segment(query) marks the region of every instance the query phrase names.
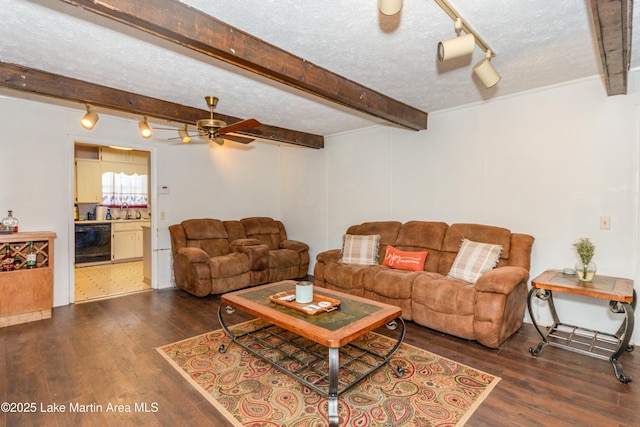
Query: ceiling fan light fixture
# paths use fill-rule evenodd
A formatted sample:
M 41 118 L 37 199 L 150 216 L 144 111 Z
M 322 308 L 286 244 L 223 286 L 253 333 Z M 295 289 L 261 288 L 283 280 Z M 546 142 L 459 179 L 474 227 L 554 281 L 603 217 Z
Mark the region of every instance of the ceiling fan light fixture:
M 153 135 L 151 129 L 148 124 L 145 116 L 138 124 L 140 135 L 144 138 L 149 138 Z
M 187 125 L 185 125 L 183 129 L 180 129 L 178 130 L 179 136 L 181 139 L 182 143 L 190 143 L 191 141 L 191 137 L 188 132 L 187 127 Z
M 501 77 L 492 65 L 490 60 L 493 55 L 490 49 L 486 53 L 485 58 L 476 64 L 473 68 L 473 72 L 487 89 L 488 89 L 494 86 L 500 81 Z
M 398 13 L 402 9 L 403 5 L 403 0 L 379 0 L 378 4 L 380 12 L 385 15 L 394 15 Z
M 87 111 L 86 113 L 80 121 L 81 125 L 86 129 L 91 130 L 95 125 L 99 119 L 98 113 L 92 108 L 88 105 L 86 107 Z
M 212 119 L 202 119 L 197 121 L 197 128 L 202 130 L 206 132 L 210 129 L 216 129 L 227 126 L 225 121 L 214 119 L 210 118 Z

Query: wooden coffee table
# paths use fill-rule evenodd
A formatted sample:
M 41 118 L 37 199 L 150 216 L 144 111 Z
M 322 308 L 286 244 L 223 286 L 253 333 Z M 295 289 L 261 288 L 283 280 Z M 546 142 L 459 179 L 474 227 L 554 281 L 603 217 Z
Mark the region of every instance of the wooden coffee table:
M 314 294 L 340 300 L 340 307 L 333 311 L 311 315 L 271 302 L 269 296 L 295 288 L 295 281 L 289 280 L 222 294 L 218 315 L 221 326 L 235 343 L 328 398 L 328 419 L 331 426 L 338 426 L 338 396 L 353 386 L 372 372 L 384 365 L 400 346 L 405 334 L 405 327 L 399 307 L 322 288 L 315 287 Z M 385 355 L 357 345 L 354 341 L 368 332 L 385 325 L 398 333 L 398 339 Z M 223 322 L 223 314 L 232 315 L 235 308 L 266 321 L 264 325 L 252 331 L 235 334 Z M 397 366 L 396 375 L 403 376 L 403 369 Z M 220 347 L 221 352 L 227 351 L 225 344 Z
M 618 359 L 624 351 L 633 352 L 634 346 L 629 344 L 634 329 L 634 311 L 636 303 L 636 294 L 632 280 L 622 278 L 596 275 L 592 282 L 581 283 L 574 274 L 565 274 L 557 270 L 547 270 L 531 281 L 532 287 L 528 296 L 528 310 L 532 321 L 543 341 L 535 348 L 531 347 L 529 351 L 535 357 L 539 356 L 546 345 L 550 345 L 593 357 L 608 360 L 612 363 L 616 377 L 623 383 L 631 382 L 632 378 L 624 374 L 622 365 Z M 588 297 L 609 300 L 609 308 L 611 312 L 625 314 L 622 323 L 616 333 L 612 334 L 588 329 L 560 322 L 553 300 L 553 292 L 581 295 Z M 532 310 L 532 300 L 534 296 L 543 301 L 547 301 L 553 320 L 553 324 L 544 328 L 538 325 Z

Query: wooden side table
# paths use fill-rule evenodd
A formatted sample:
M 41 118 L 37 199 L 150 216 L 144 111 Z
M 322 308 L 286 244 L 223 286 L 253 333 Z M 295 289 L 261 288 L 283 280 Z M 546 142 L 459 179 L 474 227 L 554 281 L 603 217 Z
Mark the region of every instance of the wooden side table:
M 529 293 L 527 302 L 529 314 L 534 325 L 542 339 L 537 348 L 529 347 L 529 352 L 535 357 L 539 356 L 546 345 L 550 345 L 586 355 L 610 361 L 613 366 L 616 377 L 623 383 L 629 383 L 633 377 L 624 375 L 622 364 L 617 360 L 624 351 L 633 352 L 634 346 L 629 344 L 633 332 L 636 297 L 633 281 L 629 279 L 596 275 L 592 282 L 581 283 L 575 275 L 565 274 L 557 270 L 547 270 L 532 280 L 532 288 Z M 624 313 L 624 318 L 617 332 L 613 334 L 588 329 L 560 322 L 553 301 L 553 292 L 557 292 L 581 295 L 589 297 L 609 300 L 609 308 L 612 313 Z M 532 300 L 534 296 L 543 301 L 547 301 L 550 312 L 553 318 L 553 324 L 545 327 L 538 325 L 532 311 Z

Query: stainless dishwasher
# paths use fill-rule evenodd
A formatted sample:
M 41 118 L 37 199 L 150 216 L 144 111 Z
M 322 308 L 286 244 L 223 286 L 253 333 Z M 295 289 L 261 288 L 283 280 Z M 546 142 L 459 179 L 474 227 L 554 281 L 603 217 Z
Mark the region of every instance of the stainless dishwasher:
M 102 262 L 111 260 L 111 223 L 77 223 L 75 226 L 75 264 Z

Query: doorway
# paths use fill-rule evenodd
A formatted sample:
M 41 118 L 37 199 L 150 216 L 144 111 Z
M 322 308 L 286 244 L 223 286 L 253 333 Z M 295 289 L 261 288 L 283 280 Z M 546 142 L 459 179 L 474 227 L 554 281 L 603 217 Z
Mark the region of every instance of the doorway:
M 74 284 L 73 288 L 74 302 L 79 303 L 151 290 L 151 253 L 150 222 L 151 207 L 149 178 L 151 165 L 150 152 L 122 147 L 113 147 L 77 142 L 74 145 L 74 260 Z M 83 255 L 91 252 L 95 249 L 88 246 L 99 240 L 100 252 L 107 255 L 98 258 Z M 100 239 L 88 239 L 85 232 L 100 228 Z
M 92 301 L 151 290 L 151 284 L 144 281 L 143 272 L 143 261 L 132 261 L 122 263 L 106 264 L 75 268 L 75 303 L 79 303 Z

